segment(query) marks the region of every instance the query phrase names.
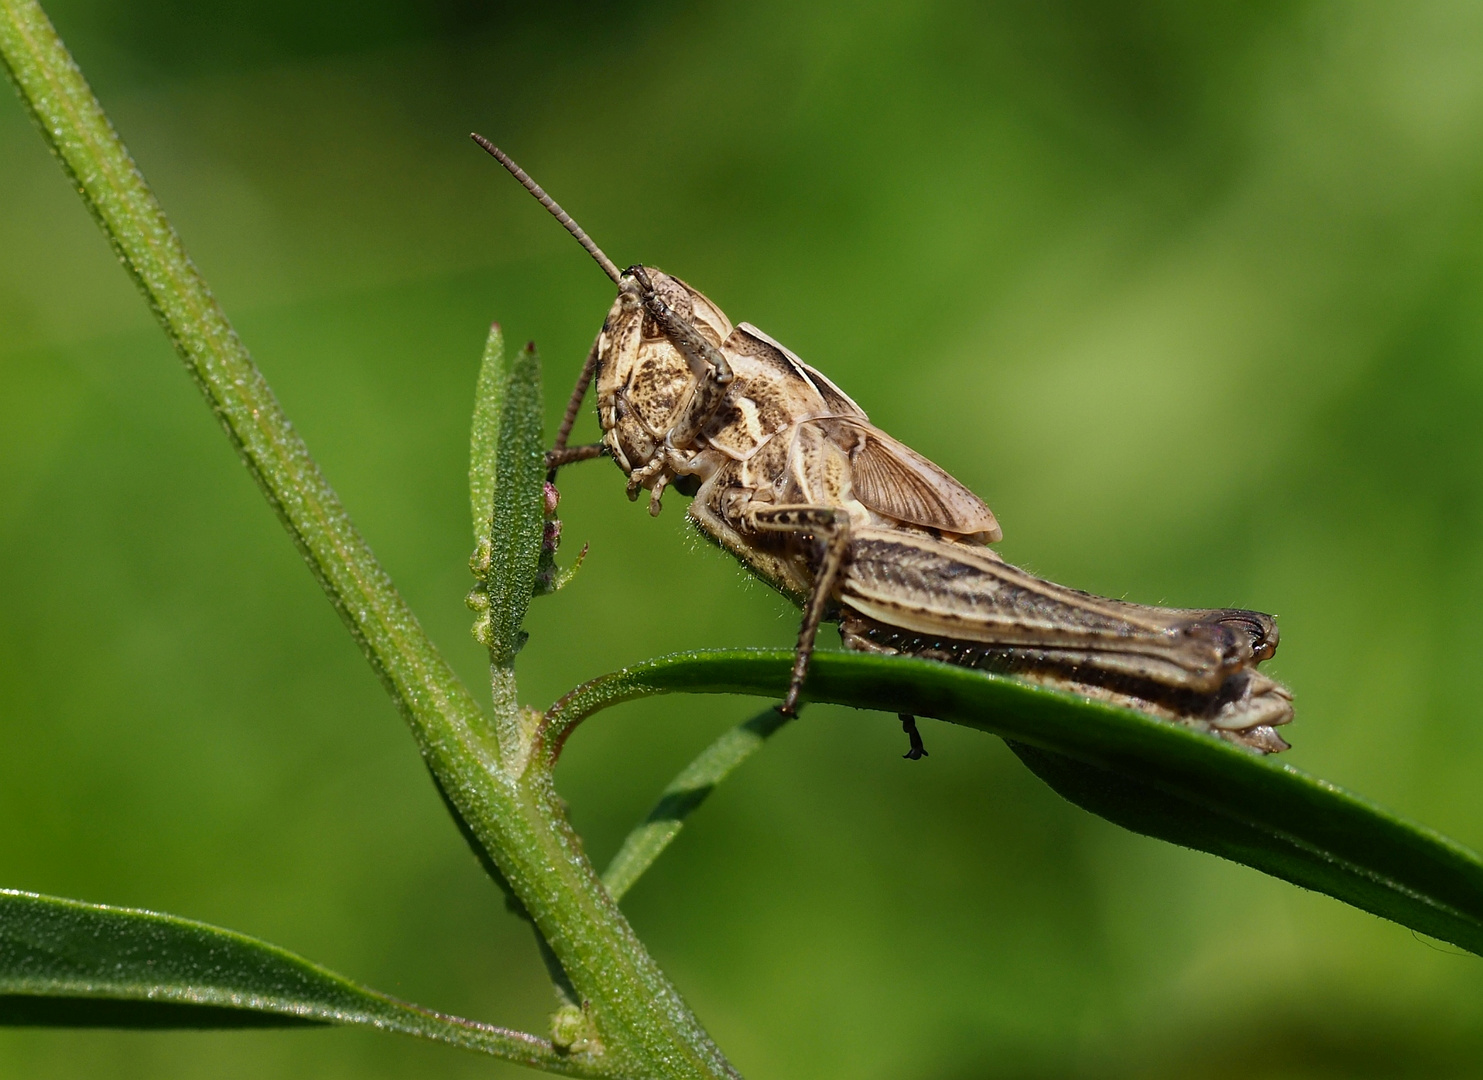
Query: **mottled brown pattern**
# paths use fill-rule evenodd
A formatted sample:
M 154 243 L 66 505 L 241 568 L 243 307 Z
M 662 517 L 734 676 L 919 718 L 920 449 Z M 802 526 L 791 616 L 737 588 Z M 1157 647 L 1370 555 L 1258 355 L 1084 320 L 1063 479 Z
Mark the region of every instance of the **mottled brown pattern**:
M 605 446 L 629 477 L 631 497 L 646 489 L 655 514 L 666 486 L 680 478 L 695 495 L 688 511 L 699 530 L 805 609 L 794 679 L 782 709 L 795 708 L 820 618 L 838 618 L 847 647 L 904 653 L 1003 672 L 1151 713 L 1265 753 L 1286 748 L 1274 729 L 1292 718 L 1291 696 L 1256 667 L 1275 652 L 1278 632 L 1271 616 L 1236 609 L 1196 610 L 1150 607 L 1095 596 L 1040 579 L 1004 562 L 985 546 L 1002 535 L 989 506 L 938 466 L 875 427 L 854 400 L 780 344 L 746 322 L 735 326 L 702 293 L 651 267 L 627 272 L 597 344 L 596 388 Z

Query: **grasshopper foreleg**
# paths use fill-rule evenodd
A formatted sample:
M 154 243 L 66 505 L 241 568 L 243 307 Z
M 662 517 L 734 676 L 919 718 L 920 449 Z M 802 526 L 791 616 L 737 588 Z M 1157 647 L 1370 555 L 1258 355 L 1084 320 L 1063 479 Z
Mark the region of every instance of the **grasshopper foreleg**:
M 777 709 L 785 716 L 796 717 L 799 697 L 807 674 L 818 629 L 843 566 L 850 542 L 850 528 L 848 514 L 831 508 L 816 506 L 782 506 L 752 510 L 748 516 L 753 528 L 763 531 L 810 534 L 823 543 L 823 550 L 804 612 L 795 652 L 795 659 L 786 696 Z
M 697 381 L 693 391 L 680 416 L 665 435 L 662 447 L 649 463 L 631 472 L 628 487 L 629 499 L 635 499 L 640 488 L 651 484 L 650 514 L 656 516 L 660 513 L 662 491 L 676 474 L 676 465 L 684 460 L 685 452 L 692 450 L 701 431 L 717 415 L 735 375 L 723 351 L 701 334 L 691 322 L 677 315 L 658 293 L 642 267 L 633 267 L 626 274 L 637 284 L 639 296 L 646 312 L 685 359 Z
M 677 467 L 685 463 L 701 430 L 717 412 L 725 396 L 728 383 L 722 383 L 713 369 L 709 374 L 702 377 L 676 423 L 666 434 L 663 443 L 649 463 L 632 471 L 627 486 L 629 500 L 636 499 L 639 490 L 647 485 L 651 487 L 649 511 L 652 517 L 659 515 L 663 490 L 677 473 Z

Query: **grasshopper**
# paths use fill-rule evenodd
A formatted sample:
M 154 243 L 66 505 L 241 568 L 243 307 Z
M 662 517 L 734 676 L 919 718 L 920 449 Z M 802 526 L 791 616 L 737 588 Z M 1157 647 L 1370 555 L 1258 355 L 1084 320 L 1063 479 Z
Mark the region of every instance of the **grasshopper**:
M 865 412 L 829 379 L 752 324 L 735 324 L 701 292 L 654 267 L 635 265 L 622 272 L 554 201 L 502 151 L 478 134 L 471 136 L 532 193 L 584 247 L 620 290 L 576 380 L 547 468 L 609 455 L 627 475 L 630 500 L 646 489 L 654 516 L 668 486 L 691 498 L 687 516 L 700 531 L 804 611 L 782 714 L 795 716 L 821 622 L 838 622 L 843 643 L 849 649 L 917 656 L 994 671 L 1152 714 L 1264 754 L 1288 748 L 1275 729 L 1293 718 L 1291 693 L 1256 668 L 1275 653 L 1279 636 L 1273 616 L 1239 609 L 1174 609 L 1103 598 L 1040 579 L 1005 562 L 987 546 L 1003 537 L 989 506 L 940 467 L 871 424 Z M 572 425 L 594 378 L 602 443 L 568 448 Z M 913 760 L 926 754 L 912 716 L 901 715 Z

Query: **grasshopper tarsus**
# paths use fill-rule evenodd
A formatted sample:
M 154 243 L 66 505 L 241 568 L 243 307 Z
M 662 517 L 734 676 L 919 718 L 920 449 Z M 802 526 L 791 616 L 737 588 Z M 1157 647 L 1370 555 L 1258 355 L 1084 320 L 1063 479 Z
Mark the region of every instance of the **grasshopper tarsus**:
M 898 715 L 902 725 L 903 732 L 907 734 L 909 741 L 909 751 L 902 757 L 907 760 L 917 760 L 930 756 L 924 745 L 923 741 L 916 725 L 916 721 L 914 715 L 902 713 Z
M 668 484 L 668 478 L 667 474 L 660 474 L 651 490 L 648 510 L 650 517 L 658 517 L 662 510 L 662 495 Z

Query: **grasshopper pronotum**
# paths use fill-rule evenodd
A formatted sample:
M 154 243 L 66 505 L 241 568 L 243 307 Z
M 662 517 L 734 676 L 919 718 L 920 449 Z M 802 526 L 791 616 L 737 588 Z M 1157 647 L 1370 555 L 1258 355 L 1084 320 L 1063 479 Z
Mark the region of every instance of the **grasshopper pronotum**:
M 498 148 L 476 133 L 474 140 L 507 168 L 577 239 L 620 289 L 583 366 L 547 462 L 550 468 L 607 454 L 627 473 L 629 497 L 648 489 L 650 514 L 657 514 L 667 486 L 693 497 L 687 513 L 699 530 L 804 609 L 791 680 L 780 712 L 795 715 L 820 621 L 837 621 L 846 648 L 921 656 L 1001 672 L 1150 713 L 1264 753 L 1288 748 L 1274 729 L 1292 719 L 1291 694 L 1256 668 L 1276 651 L 1279 633 L 1271 615 L 1236 609 L 1172 609 L 1105 599 L 1042 580 L 1006 563 L 986 546 L 1003 535 L 985 503 L 939 467 L 872 425 L 862 409 L 828 379 L 753 325 L 736 324 L 695 288 L 652 267 L 617 268 L 558 205 Z M 594 376 L 602 443 L 568 448 L 572 423 Z M 914 759 L 925 754 L 912 717 L 902 715 Z

